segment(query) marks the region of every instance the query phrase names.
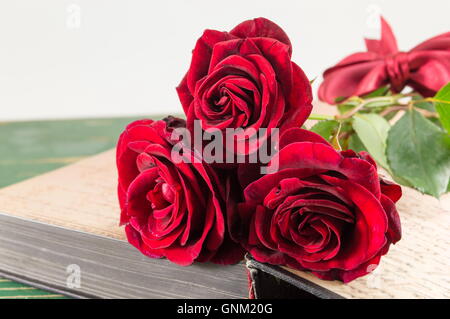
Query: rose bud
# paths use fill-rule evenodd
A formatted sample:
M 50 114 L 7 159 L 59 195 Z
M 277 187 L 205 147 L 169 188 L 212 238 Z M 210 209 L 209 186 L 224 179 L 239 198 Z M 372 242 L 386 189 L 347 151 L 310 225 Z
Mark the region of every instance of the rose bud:
M 190 161 L 173 162 L 171 154 L 173 147 L 178 141 L 171 138 L 174 128 L 183 128 L 185 124 L 184 120 L 170 117 L 160 121 L 140 120 L 129 124 L 120 137 L 117 147 L 117 165 L 119 178 L 118 193 L 121 210 L 121 225 L 125 225 L 125 229 L 128 241 L 145 255 L 154 258 L 166 257 L 171 261 L 180 265 L 191 265 L 194 261 L 203 262 L 209 261 L 220 264 L 232 264 L 242 259 L 244 250 L 230 239 L 226 228 L 224 202 L 225 192 L 213 170 L 203 162 L 192 160 L 195 154 L 184 148 L 183 158 Z
M 230 218 L 230 229 L 232 236 L 244 246 L 257 261 L 278 265 L 284 265 L 297 269 L 310 271 L 319 278 L 330 280 L 338 279 L 346 283 L 371 271 L 379 264 L 381 256 L 387 253 L 390 245 L 400 240 L 401 236 L 400 220 L 394 203 L 401 197 L 401 188 L 397 185 L 380 180 L 375 163 L 366 152 L 358 154 L 350 150 L 340 152 L 333 149 L 320 135 L 298 128 L 287 130 L 280 138 L 279 151 L 271 160 L 278 161 L 278 171 L 260 177 L 245 183 L 243 202 L 238 204 Z M 248 174 L 255 176 L 248 169 L 240 173 L 241 178 Z
M 246 155 L 258 149 L 257 143 L 247 142 L 251 139 L 263 142 L 271 135 L 270 129 L 275 128 L 286 129 L 290 127 L 300 127 L 311 112 L 312 93 L 310 83 L 300 67 L 291 61 L 292 48 L 288 35 L 277 25 L 263 17 L 243 22 L 229 32 L 221 32 L 207 29 L 198 40 L 193 51 L 190 68 L 178 87 L 177 91 L 187 118 L 187 127 L 192 130 L 195 120 L 201 120 L 202 130 L 217 129 L 224 131 L 229 128 L 243 128 L 242 135 L 235 137 L 232 146 L 224 144 L 227 152 L 236 152 L 240 155 Z M 259 128 L 268 129 L 268 134 L 254 135 Z M 246 148 L 240 145 L 247 144 Z

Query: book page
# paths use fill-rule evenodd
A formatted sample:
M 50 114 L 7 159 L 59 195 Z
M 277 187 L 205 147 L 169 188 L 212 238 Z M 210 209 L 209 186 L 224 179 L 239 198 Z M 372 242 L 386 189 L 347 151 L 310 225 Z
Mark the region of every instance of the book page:
M 28 219 L 108 237 L 125 240 L 124 229 L 119 227 L 120 211 L 117 196 L 117 172 L 115 164 L 115 150 L 111 150 L 80 161 L 76 163 L 10 186 L 0 189 L 0 213 Z
M 355 280 L 349 284 L 321 280 L 308 273 L 289 269 L 296 274 L 347 298 L 450 298 L 450 277 L 448 273 L 450 266 L 450 213 L 448 205 L 448 195 L 439 200 L 402 186 L 404 195 L 398 204 L 402 225 L 402 240 L 391 247 L 389 253 L 383 257 L 379 266 L 372 274 Z M 2 189 L 0 191 L 0 213 L 6 214 L 121 240 L 125 240 L 124 229 L 119 227 L 120 212 L 116 193 L 117 175 L 115 164 L 115 151 L 111 150 L 73 164 Z

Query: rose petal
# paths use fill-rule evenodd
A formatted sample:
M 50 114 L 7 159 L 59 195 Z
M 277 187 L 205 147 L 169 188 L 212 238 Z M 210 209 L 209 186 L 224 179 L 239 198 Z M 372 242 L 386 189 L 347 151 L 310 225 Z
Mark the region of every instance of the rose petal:
M 257 18 L 252 20 L 248 20 L 241 23 L 232 30 L 229 33 L 240 38 L 250 38 L 259 37 L 272 38 L 277 40 L 287 45 L 289 48 L 290 55 L 292 51 L 291 43 L 287 35 L 278 25 L 271 21 L 267 19 L 263 18 Z

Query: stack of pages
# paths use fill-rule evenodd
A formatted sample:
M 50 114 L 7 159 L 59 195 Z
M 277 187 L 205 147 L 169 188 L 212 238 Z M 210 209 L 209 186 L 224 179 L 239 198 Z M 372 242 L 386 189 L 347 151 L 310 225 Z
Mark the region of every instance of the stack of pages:
M 117 177 L 115 166 L 115 154 L 112 150 L 34 178 L 0 189 L 0 277 L 4 277 L 75 297 L 126 298 L 244 298 L 248 295 L 246 270 L 243 264 L 225 267 L 211 264 L 198 264 L 188 267 L 177 266 L 164 259 L 151 259 L 144 256 L 126 241 L 124 229 L 119 227 L 119 209 L 116 194 Z
M 34 178 L 0 189 L 0 276 L 74 297 L 125 298 L 244 298 L 248 296 L 247 272 L 244 263 L 226 267 L 210 264 L 195 264 L 189 267 L 181 267 L 163 259 L 152 259 L 144 256 L 126 241 L 123 228 L 119 227 L 119 209 L 116 194 L 117 177 L 115 166 L 115 152 L 111 150 Z M 450 298 L 450 277 L 448 273 L 450 266 L 450 212 L 448 208 L 448 198 L 439 200 L 404 187 L 404 195 L 397 206 L 402 220 L 403 237 L 382 260 L 378 268 L 371 274 L 346 284 L 340 282 L 320 280 L 308 273 L 257 263 L 250 258 L 247 262 L 256 288 L 256 296 L 278 297 L 270 293 L 277 291 L 274 286 L 284 280 L 294 287 L 321 298 Z M 275 277 L 274 281 L 262 291 L 258 288 L 258 271 L 260 279 L 268 275 Z

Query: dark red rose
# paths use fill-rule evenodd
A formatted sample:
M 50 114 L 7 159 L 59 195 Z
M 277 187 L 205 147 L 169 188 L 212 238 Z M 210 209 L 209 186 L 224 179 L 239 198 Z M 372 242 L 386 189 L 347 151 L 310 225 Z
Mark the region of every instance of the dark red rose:
M 167 257 L 171 261 L 181 265 L 189 265 L 196 261 L 202 262 L 209 261 L 221 264 L 237 263 L 243 256 L 242 248 L 230 240 L 226 227 L 224 201 L 226 193 L 213 170 L 205 163 L 193 161 L 193 153 L 186 149 L 183 156 L 190 159 L 191 163 L 175 163 L 171 156 L 172 146 L 178 142 L 171 139 L 172 129 L 185 126 L 184 120 L 171 117 L 159 121 L 142 120 L 130 123 L 120 137 L 117 147 L 117 164 L 119 177 L 118 194 L 121 210 L 121 224 L 125 226 L 128 241 L 146 255 L 155 258 Z
M 351 150 L 338 152 L 319 136 L 309 131 L 296 128 L 286 131 L 280 138 L 279 151 L 271 160 L 280 162 L 278 172 L 259 177 L 245 187 L 243 202 L 238 204 L 233 216 L 230 217 L 230 228 L 233 237 L 241 242 L 256 260 L 278 265 L 285 265 L 302 270 L 308 270 L 320 278 L 348 282 L 369 272 L 379 263 L 381 256 L 387 253 L 390 244 L 395 243 L 401 238 L 400 220 L 394 204 L 401 196 L 401 189 L 398 185 L 381 181 L 377 173 L 376 164 L 367 153 L 357 154 Z M 245 178 L 245 171 L 239 175 Z
M 238 139 L 238 143 L 254 137 L 250 129 L 269 128 L 279 128 L 283 130 L 294 126 L 298 127 L 302 125 L 312 110 L 312 96 L 310 83 L 301 69 L 291 59 L 292 50 L 290 40 L 283 30 L 273 22 L 263 18 L 243 22 L 229 32 L 221 32 L 213 30 L 206 30 L 197 42 L 193 52 L 190 68 L 177 89 L 182 104 L 187 117 L 187 127 L 192 130 L 194 120 L 202 120 L 202 128 L 206 130 L 211 128 L 223 130 L 227 128 L 243 128 L 248 135 Z M 241 152 L 247 154 L 255 149 L 251 147 Z

